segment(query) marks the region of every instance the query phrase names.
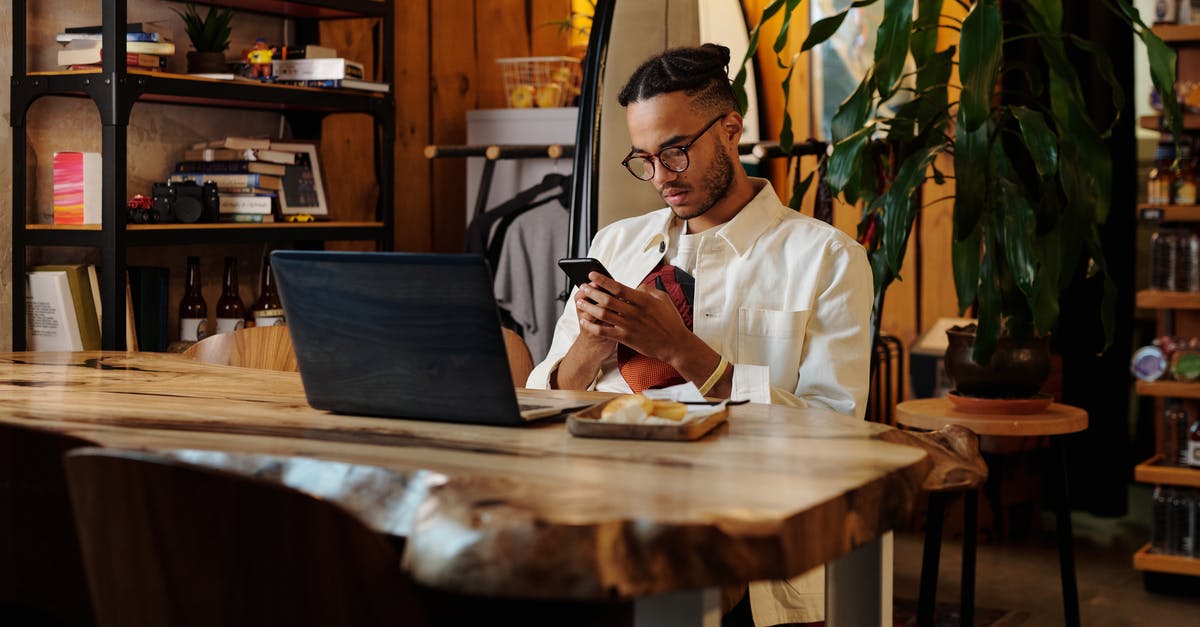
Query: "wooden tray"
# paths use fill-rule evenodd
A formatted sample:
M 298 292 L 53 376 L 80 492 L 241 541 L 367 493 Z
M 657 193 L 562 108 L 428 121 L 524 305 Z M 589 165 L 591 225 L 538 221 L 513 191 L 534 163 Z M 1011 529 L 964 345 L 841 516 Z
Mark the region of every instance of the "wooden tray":
M 569 415 L 567 419 L 568 430 L 572 435 L 580 437 L 684 441 L 699 439 L 720 425 L 726 422 L 729 411 L 728 405 L 719 411 L 699 419 L 678 425 L 609 423 L 600 421 L 601 411 L 608 400 Z

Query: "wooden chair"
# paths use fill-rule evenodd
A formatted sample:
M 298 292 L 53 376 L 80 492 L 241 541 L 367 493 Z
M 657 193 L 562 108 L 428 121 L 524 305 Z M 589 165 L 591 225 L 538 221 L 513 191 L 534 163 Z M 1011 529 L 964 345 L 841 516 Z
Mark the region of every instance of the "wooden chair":
M 505 345 L 511 374 L 515 387 L 525 387 L 526 382 L 534 366 L 531 354 L 526 344 L 520 335 L 508 328 L 502 328 Z
M 97 445 L 89 440 L 53 432 L 0 422 L 0 624 L 80 626 L 91 625 L 93 621 L 84 569 L 74 525 L 63 467 L 63 455 L 71 449 Z
M 297 371 L 297 365 L 289 331 L 285 325 L 253 327 L 238 330 L 232 333 L 217 334 L 206 338 L 194 344 L 184 351 L 184 355 L 203 362 L 252 368 L 286 371 Z
M 399 556 L 388 540 L 333 503 L 273 482 L 139 452 L 82 448 L 66 456 L 66 472 L 98 624 L 103 627 L 247 625 L 419 625 L 425 622 L 410 581 L 401 573 Z

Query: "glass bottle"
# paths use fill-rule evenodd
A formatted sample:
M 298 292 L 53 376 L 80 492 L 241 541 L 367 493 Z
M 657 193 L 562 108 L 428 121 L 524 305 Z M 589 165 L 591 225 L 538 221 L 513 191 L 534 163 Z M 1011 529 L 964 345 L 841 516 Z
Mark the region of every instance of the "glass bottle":
M 1187 464 L 1187 436 L 1188 414 L 1178 402 L 1173 402 L 1164 412 L 1162 451 L 1163 464 L 1171 466 L 1182 466 Z
M 199 264 L 199 257 L 190 255 L 187 259 L 185 292 L 179 304 L 180 340 L 185 341 L 198 341 L 208 336 L 207 306 L 201 292 L 201 284 Z
M 1188 431 L 1186 449 L 1185 463 L 1191 467 L 1200 468 L 1200 418 L 1193 421 Z
M 1176 289 L 1176 275 L 1178 250 L 1176 229 L 1167 224 L 1163 224 L 1152 234 L 1152 258 L 1150 284 L 1152 289 L 1169 291 Z
M 258 298 L 251 307 L 251 312 L 256 326 L 269 326 L 284 324 L 284 315 L 281 301 L 275 289 L 269 256 L 264 255 L 262 265 L 259 294 Z
M 222 294 L 217 303 L 216 312 L 216 333 L 229 333 L 245 327 L 245 309 L 239 293 L 236 257 L 226 256 L 225 262 Z
M 1153 551 L 1159 553 L 1165 553 L 1167 544 L 1167 535 L 1166 530 L 1168 519 L 1168 490 L 1160 485 L 1155 487 L 1153 494 L 1150 544 Z
M 1171 168 L 1175 158 L 1175 152 L 1173 140 L 1168 135 L 1163 135 L 1155 151 L 1155 166 L 1150 170 L 1147 191 L 1147 202 L 1151 204 L 1168 204 L 1172 202 L 1171 193 L 1174 185 L 1175 175 Z

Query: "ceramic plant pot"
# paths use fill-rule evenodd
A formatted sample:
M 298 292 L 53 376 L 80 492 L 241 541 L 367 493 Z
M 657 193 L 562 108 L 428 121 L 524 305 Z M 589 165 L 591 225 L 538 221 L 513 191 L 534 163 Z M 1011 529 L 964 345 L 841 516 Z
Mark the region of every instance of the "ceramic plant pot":
M 975 324 L 964 327 L 953 327 L 947 331 L 948 343 L 944 362 L 948 377 L 955 383 L 955 392 L 961 395 L 989 398 L 1025 398 L 1037 396 L 1050 373 L 1051 365 L 1049 338 L 1045 337 L 1021 341 L 1002 336 L 988 364 L 980 365 L 972 357 L 975 334 Z
M 223 73 L 228 71 L 223 52 L 209 52 L 189 51 L 187 54 L 187 69 L 188 73 Z

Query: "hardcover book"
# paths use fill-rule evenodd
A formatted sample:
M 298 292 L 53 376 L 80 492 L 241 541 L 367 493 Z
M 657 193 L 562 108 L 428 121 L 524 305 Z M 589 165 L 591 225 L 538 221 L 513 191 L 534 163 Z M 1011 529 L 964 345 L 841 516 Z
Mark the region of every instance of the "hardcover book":
M 175 172 L 212 173 L 225 173 L 229 174 L 252 173 L 267 174 L 281 176 L 285 174 L 286 169 L 284 165 L 276 163 L 269 163 L 260 161 L 238 160 L 217 160 L 207 161 L 199 160 L 197 161 L 182 161 L 177 163 Z
M 364 79 L 364 67 L 361 63 L 341 58 L 331 59 L 302 59 L 278 61 L 272 61 L 273 70 L 278 80 L 284 81 L 305 80 L 322 80 L 351 78 Z
M 94 267 L 89 264 L 73 264 L 69 265 L 42 265 L 31 268 L 30 273 L 62 273 L 67 280 L 74 321 L 77 326 L 82 348 L 77 350 L 99 350 L 101 346 L 101 335 L 99 311 L 99 304 L 94 300 L 99 291 L 93 285 Z
M 54 224 L 102 224 L 102 181 L 101 154 L 93 152 L 56 152 L 53 157 L 53 208 Z

